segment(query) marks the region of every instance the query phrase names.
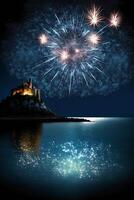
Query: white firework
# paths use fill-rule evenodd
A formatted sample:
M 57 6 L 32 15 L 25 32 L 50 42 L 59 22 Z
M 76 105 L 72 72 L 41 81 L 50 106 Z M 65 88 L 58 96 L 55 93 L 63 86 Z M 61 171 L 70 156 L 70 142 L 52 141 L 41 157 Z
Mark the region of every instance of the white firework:
M 100 36 L 98 34 L 94 33 L 93 33 L 88 36 L 88 40 L 91 44 L 95 45 L 99 45 L 98 44 L 100 41 Z
M 103 19 L 103 17 L 101 15 L 101 9 L 96 7 L 95 4 L 88 12 L 87 18 L 88 20 L 90 25 L 97 26 Z
M 121 17 L 118 12 L 116 13 L 112 13 L 109 20 L 110 22 L 110 26 L 117 27 L 119 26 L 121 21 Z
M 48 40 L 48 38 L 45 34 L 41 34 L 39 37 L 39 41 L 41 45 L 47 44 Z

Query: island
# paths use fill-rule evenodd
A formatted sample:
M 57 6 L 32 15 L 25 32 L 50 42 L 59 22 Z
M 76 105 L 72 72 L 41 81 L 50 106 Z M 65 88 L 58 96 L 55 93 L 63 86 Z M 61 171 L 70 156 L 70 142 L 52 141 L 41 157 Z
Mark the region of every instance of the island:
M 5 99 L 1 101 L 0 106 L 0 120 L 5 121 L 5 120 L 12 121 L 10 120 L 16 121 L 20 120 L 27 121 L 33 121 L 33 120 L 45 122 L 90 122 L 90 120 L 83 118 L 68 117 L 60 116 L 57 115 L 48 108 L 47 107 L 42 97 L 41 96 L 41 91 L 33 85 L 32 80 L 33 79 L 28 79 L 30 80 L 22 83 L 22 84 L 15 88 L 11 90 L 9 95 Z

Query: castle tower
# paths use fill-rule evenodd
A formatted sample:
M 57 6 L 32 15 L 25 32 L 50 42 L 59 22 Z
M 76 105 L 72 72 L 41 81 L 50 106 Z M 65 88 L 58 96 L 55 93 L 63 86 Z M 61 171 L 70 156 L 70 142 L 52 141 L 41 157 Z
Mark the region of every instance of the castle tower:
M 32 82 L 32 78 L 30 78 L 29 81 L 29 88 L 32 89 L 33 87 Z
M 38 89 L 37 92 L 37 97 L 40 102 L 41 100 L 40 89 Z
M 37 98 L 37 90 L 38 89 L 34 88 L 34 94 Z

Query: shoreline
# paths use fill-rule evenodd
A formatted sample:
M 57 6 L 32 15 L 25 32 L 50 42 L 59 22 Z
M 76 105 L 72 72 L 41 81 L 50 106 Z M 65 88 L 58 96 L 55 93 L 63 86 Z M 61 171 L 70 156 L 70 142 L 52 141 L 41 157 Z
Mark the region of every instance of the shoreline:
M 50 122 L 48 123 L 57 122 L 90 122 L 92 121 L 87 119 L 81 118 L 76 118 L 78 117 L 74 118 L 63 118 L 65 117 L 61 118 L 63 117 L 59 118 L 61 117 L 57 118 L 51 118 L 35 117 L 0 117 L 0 121 L 4 121 L 2 122 L 9 121 L 15 121 L 22 122 L 20 121 L 25 122 L 23 121 L 28 122 L 32 121 L 43 122 Z

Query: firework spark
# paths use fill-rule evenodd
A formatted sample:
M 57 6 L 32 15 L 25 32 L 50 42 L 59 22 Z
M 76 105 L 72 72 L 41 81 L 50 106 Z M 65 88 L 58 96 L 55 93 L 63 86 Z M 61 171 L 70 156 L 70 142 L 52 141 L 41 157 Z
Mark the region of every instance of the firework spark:
M 61 50 L 60 57 L 61 61 L 63 61 L 63 62 L 67 60 L 68 58 L 69 60 L 69 55 L 68 51 L 63 50 L 62 52 Z
M 98 34 L 94 33 L 93 33 L 88 36 L 88 40 L 91 44 L 96 45 L 98 44 L 100 40 L 100 36 Z
M 87 17 L 90 25 L 97 26 L 103 19 L 101 15 L 101 9 L 96 7 L 95 4 L 88 12 L 88 16 Z
M 48 38 L 45 34 L 41 34 L 39 37 L 39 40 L 40 44 L 44 45 L 47 44 L 48 40 Z
M 120 25 L 121 19 L 121 15 L 120 17 L 119 13 L 115 13 L 111 14 L 110 18 L 109 22 L 110 20 L 110 26 L 117 27 Z

